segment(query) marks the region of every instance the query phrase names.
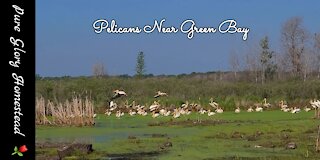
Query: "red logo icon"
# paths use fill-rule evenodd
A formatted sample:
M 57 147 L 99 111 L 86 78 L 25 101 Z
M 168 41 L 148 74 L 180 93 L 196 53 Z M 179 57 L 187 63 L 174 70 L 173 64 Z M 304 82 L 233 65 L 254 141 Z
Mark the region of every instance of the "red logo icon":
M 23 156 L 23 153 L 27 151 L 28 150 L 26 146 L 27 145 L 23 145 L 19 147 L 19 150 L 17 146 L 15 146 L 14 151 L 12 154 L 13 155 L 17 154 L 19 156 Z

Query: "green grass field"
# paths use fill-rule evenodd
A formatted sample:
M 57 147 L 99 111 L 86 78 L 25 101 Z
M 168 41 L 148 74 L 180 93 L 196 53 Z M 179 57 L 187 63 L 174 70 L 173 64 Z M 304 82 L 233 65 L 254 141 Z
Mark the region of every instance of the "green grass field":
M 303 112 L 296 114 L 286 113 L 279 111 L 265 111 L 252 113 L 242 112 L 238 114 L 231 112 L 227 112 L 210 117 L 194 113 L 188 116 L 183 116 L 178 119 L 171 119 L 171 117 L 161 117 L 153 119 L 150 114 L 146 117 L 138 116 L 131 117 L 127 115 L 118 120 L 113 113 L 109 118 L 103 114 L 99 114 L 96 119 L 96 123 L 94 127 L 61 127 L 37 126 L 36 131 L 36 139 L 37 143 L 81 142 L 92 143 L 95 151 L 89 155 L 85 155 L 82 159 L 110 159 L 125 158 L 170 160 L 175 159 L 180 160 L 211 159 L 320 159 L 320 153 L 315 153 L 315 145 L 317 133 L 317 127 L 320 123 L 320 121 L 313 118 L 314 112 Z M 56 149 L 41 148 L 37 148 L 37 156 L 45 154 L 51 155 L 56 154 Z M 285 145 L 291 141 L 297 144 L 297 149 L 286 149 Z M 166 142 L 171 142 L 173 147 L 163 147 Z M 79 159 L 79 157 L 69 157 L 69 159 Z

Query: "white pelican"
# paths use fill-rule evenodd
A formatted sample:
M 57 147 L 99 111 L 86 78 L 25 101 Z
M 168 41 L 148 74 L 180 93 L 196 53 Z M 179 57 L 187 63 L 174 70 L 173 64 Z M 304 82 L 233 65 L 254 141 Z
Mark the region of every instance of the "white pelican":
M 255 145 L 254 148 L 261 148 L 263 147 L 259 145 Z
M 250 106 L 247 110 L 247 112 L 253 112 L 254 111 L 252 107 Z
M 218 107 L 218 103 L 214 102 L 212 97 L 211 99 L 210 97 L 210 100 L 209 105 L 214 108 L 217 108 Z
M 292 109 L 291 113 L 299 113 L 301 111 L 300 108 L 294 107 L 294 109 Z
M 187 110 L 185 110 L 185 114 L 188 115 L 192 114 L 191 113 L 191 111 Z
M 156 98 L 163 96 L 168 96 L 167 93 L 159 91 L 157 91 L 155 96 L 153 97 Z
M 289 108 L 282 108 L 281 110 L 285 112 L 288 112 L 292 110 Z
M 315 110 L 315 117 L 319 118 L 320 114 L 319 112 L 320 110 L 320 100 L 312 100 L 314 101 L 310 100 L 311 107 L 312 106 Z
M 215 111 L 218 113 L 223 113 L 223 109 L 221 108 L 217 108 Z
M 171 113 L 171 111 L 167 111 L 164 115 L 165 116 L 169 116 Z
M 255 110 L 257 112 L 262 112 L 264 110 L 262 109 L 264 108 L 260 107 L 257 106 Z
M 235 113 L 240 113 L 240 111 L 241 111 L 239 107 L 238 106 L 235 110 Z
M 310 100 L 310 102 L 311 106 L 315 109 L 320 109 L 320 100 L 312 100 L 314 101 Z
M 144 108 L 144 106 L 142 106 L 137 109 L 137 113 L 140 115 L 145 115 L 143 114 L 147 113 Z
M 161 106 L 155 101 L 149 108 L 150 111 L 152 112 L 156 110 Z
M 267 99 L 265 97 L 264 100 L 263 106 L 266 108 L 272 107 L 271 106 L 271 104 L 269 103 L 267 103 Z
M 110 111 L 112 111 L 116 109 L 117 108 L 117 104 L 112 101 L 111 101 L 109 105 L 110 109 Z
M 165 115 L 166 112 L 168 112 L 164 109 L 160 109 L 159 114 L 161 115 Z
M 280 102 L 280 107 L 281 109 L 288 108 L 288 107 L 285 103 L 284 105 L 284 101 L 282 99 Z
M 153 111 L 152 114 L 152 118 L 155 118 L 159 116 L 160 114 Z
M 180 112 L 179 111 L 175 111 L 173 114 L 173 118 L 179 118 L 180 116 Z
M 202 107 L 199 111 L 200 114 L 205 114 L 207 111 L 204 109 Z
M 132 116 L 136 115 L 136 112 L 131 110 L 129 110 L 129 115 Z
M 308 108 L 307 106 L 303 109 L 307 112 L 308 112 L 312 109 L 310 108 Z
M 212 116 L 215 115 L 215 112 L 211 112 L 210 108 L 208 111 L 208 116 Z
M 140 114 L 143 116 L 147 116 L 148 113 L 145 111 Z
M 182 104 L 181 107 L 185 109 L 189 107 L 189 102 L 187 100 L 186 103 Z
M 187 113 L 186 112 L 183 108 L 179 108 L 178 110 L 182 116 L 183 115 Z

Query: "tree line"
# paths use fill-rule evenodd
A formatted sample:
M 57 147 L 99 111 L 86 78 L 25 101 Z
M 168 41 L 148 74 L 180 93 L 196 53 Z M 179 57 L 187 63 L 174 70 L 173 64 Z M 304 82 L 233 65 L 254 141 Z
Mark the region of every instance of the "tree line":
M 281 51 L 277 53 L 270 48 L 268 36 L 263 37 L 260 41 L 259 45 L 246 53 L 241 60 L 239 55 L 233 51 L 230 52 L 229 57 L 229 61 L 230 67 L 234 75 L 235 80 L 239 79 L 238 72 L 245 72 L 248 74 L 244 74 L 248 79 L 257 83 L 264 83 L 267 81 L 271 81 L 275 79 L 284 79 L 293 78 L 305 81 L 309 78 L 315 78 L 320 79 L 320 33 L 310 33 L 303 25 L 303 19 L 300 17 L 293 17 L 285 22 L 281 29 Z

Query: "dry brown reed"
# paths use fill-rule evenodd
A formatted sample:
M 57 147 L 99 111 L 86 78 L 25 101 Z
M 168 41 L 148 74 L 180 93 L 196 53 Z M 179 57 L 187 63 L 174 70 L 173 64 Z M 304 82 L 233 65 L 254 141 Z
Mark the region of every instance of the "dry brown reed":
M 45 101 L 46 100 L 42 97 L 38 98 L 36 98 L 36 124 L 44 125 L 47 124 L 51 124 L 51 122 L 47 119 L 46 114 L 47 116 Z
M 87 96 L 84 100 L 78 97 L 74 97 L 71 101 L 67 100 L 63 103 L 54 103 L 48 100 L 46 104 L 48 105 L 45 105 L 45 100 L 41 97 L 36 99 L 37 103 L 36 112 L 37 113 L 36 120 L 36 124 L 43 125 L 50 123 L 49 124 L 64 126 L 89 126 L 94 125 L 94 107 L 92 102 Z M 50 117 L 50 122 L 47 117 L 47 116 Z

